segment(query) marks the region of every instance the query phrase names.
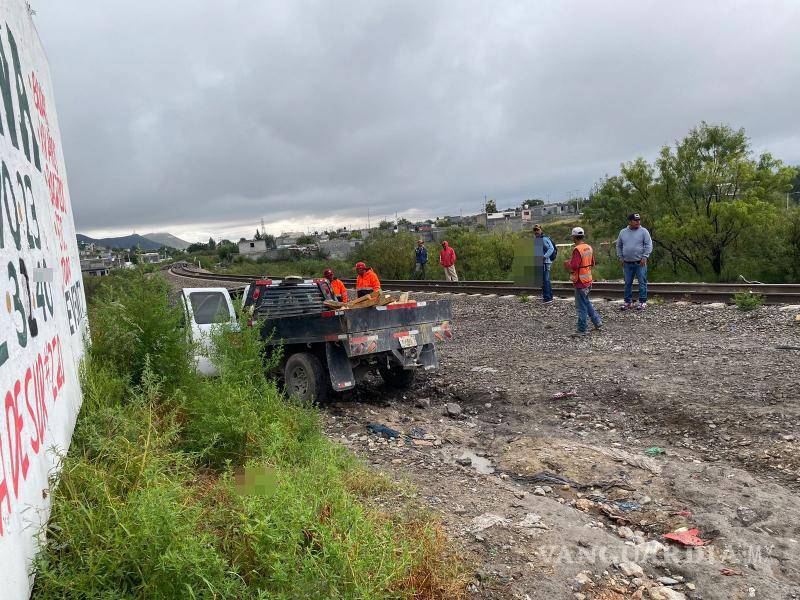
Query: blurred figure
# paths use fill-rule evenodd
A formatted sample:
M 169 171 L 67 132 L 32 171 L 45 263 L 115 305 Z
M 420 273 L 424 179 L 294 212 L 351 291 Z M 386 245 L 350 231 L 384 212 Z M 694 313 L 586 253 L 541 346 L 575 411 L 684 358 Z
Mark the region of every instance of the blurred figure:
M 542 265 L 542 303 L 549 304 L 553 302 L 553 298 L 551 280 L 551 267 L 556 254 L 555 246 L 549 236 L 544 235 L 541 225 L 537 224 L 532 228 L 536 239 L 535 243 L 537 246 L 534 256 L 538 256 L 538 241 L 541 240 L 541 254 L 543 258 Z
M 417 243 L 417 247 L 415 251 L 415 268 L 414 272 L 417 279 L 426 279 L 426 268 L 428 260 L 428 253 L 427 249 L 424 245 L 424 242 L 421 238 Z
M 358 262 L 355 266 L 358 275 L 357 276 L 356 289 L 357 297 L 361 297 L 369 294 L 374 291 L 378 291 L 382 288 L 380 282 L 374 271 L 370 268 L 368 268 L 364 262 Z
M 443 241 L 439 259 L 440 263 L 444 269 L 447 282 L 458 282 L 458 276 L 455 267 L 456 255 L 453 249 L 449 245 L 447 241 Z
M 331 289 L 335 297 L 335 299 L 341 302 L 348 302 L 348 297 L 346 288 L 341 280 L 334 277 L 333 270 L 329 268 L 324 270 L 323 276 L 330 282 Z

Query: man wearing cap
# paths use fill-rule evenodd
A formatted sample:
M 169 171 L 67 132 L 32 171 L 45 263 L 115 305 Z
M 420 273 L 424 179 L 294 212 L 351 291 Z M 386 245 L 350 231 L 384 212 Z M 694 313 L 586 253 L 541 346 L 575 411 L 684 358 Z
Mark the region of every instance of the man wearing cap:
M 632 287 L 634 276 L 638 282 L 638 293 L 639 303 L 636 309 L 641 310 L 646 309 L 647 295 L 647 261 L 653 249 L 652 239 L 648 230 L 640 225 L 640 214 L 633 213 L 628 216 L 629 225 L 621 230 L 616 241 L 617 255 L 623 267 L 624 280 L 625 284 L 624 293 L 624 302 L 620 310 L 629 310 L 632 306 Z
M 542 303 L 549 304 L 553 302 L 553 297 L 551 281 L 551 268 L 555 247 L 549 237 L 544 235 L 540 224 L 536 224 L 533 229 L 535 238 L 534 242 L 535 250 L 534 254 L 538 261 L 538 256 L 543 256 L 542 265 Z
M 338 301 L 347 303 L 348 299 L 346 288 L 341 280 L 334 277 L 333 270 L 329 268 L 324 270 L 323 275 L 329 281 L 333 294 Z
M 415 276 L 419 279 L 426 280 L 426 267 L 428 260 L 428 252 L 423 240 L 419 239 L 417 243 L 417 247 L 415 251 Z
M 577 315 L 577 328 L 572 337 L 578 337 L 588 335 L 588 326 L 587 317 L 591 319 L 595 329 L 599 331 L 602 327 L 602 321 L 589 298 L 589 294 L 592 284 L 592 268 L 595 264 L 592 247 L 585 242 L 585 233 L 582 227 L 574 227 L 571 234 L 575 246 L 570 260 L 563 261 L 565 268 L 570 271 L 570 277 L 575 290 L 575 303 Z
M 381 289 L 380 281 L 374 271 L 370 268 L 368 268 L 364 262 L 359 262 L 354 266 L 357 273 L 356 289 L 357 297 L 361 297 L 369 294 L 374 291 L 377 291 Z

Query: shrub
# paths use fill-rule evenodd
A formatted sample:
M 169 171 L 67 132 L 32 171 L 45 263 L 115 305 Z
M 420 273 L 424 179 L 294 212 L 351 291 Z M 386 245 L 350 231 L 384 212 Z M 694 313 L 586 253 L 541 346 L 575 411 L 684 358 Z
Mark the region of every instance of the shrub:
M 736 306 L 743 311 L 751 311 L 763 305 L 765 301 L 765 296 L 761 294 L 749 292 L 742 292 L 734 294 L 733 299 Z
M 89 352 L 94 363 L 104 365 L 119 374 L 129 376 L 133 384 L 139 383 L 148 360 L 153 373 L 163 378 L 165 385 L 171 389 L 188 380 L 191 366 L 191 347 L 183 325 L 183 313 L 179 306 L 170 304 L 168 296 L 170 287 L 162 275 L 147 276 L 135 270 L 126 277 L 121 277 L 102 287 L 89 306 L 91 341 Z

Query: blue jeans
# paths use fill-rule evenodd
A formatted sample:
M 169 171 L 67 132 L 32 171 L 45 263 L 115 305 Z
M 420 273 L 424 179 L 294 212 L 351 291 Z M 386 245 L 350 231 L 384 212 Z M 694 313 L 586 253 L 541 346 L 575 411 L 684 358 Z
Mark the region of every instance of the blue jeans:
M 638 284 L 638 295 L 640 304 L 647 302 L 647 265 L 642 266 L 638 262 L 632 263 L 624 261 L 623 265 L 624 281 L 625 285 L 624 292 L 624 301 L 629 304 L 632 302 L 632 286 L 634 277 L 636 277 Z
M 543 264 L 542 285 L 542 298 L 545 302 L 553 299 L 552 287 L 551 282 L 551 264 Z
M 593 324 L 598 327 L 602 325 L 602 321 L 589 298 L 589 294 L 591 287 L 586 288 L 575 288 L 575 302 L 577 314 L 577 331 L 584 332 L 588 330 L 587 317 L 590 318 Z

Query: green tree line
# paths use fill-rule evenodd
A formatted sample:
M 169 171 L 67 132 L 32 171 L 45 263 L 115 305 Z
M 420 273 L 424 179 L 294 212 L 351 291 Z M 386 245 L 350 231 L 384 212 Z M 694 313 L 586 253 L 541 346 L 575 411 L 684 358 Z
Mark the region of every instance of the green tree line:
M 625 214 L 639 212 L 654 241 L 654 251 L 650 262 L 652 278 L 663 280 L 686 279 L 690 280 L 735 281 L 739 276 L 771 282 L 792 282 L 800 278 L 800 211 L 797 207 L 798 169 L 787 166 L 767 152 L 755 156 L 743 129 L 735 130 L 726 125 L 710 125 L 703 122 L 673 146 L 664 146 L 653 163 L 641 158 L 622 164 L 619 174 L 605 178 L 596 185 L 584 214 L 596 237 L 612 240 L 625 224 Z

